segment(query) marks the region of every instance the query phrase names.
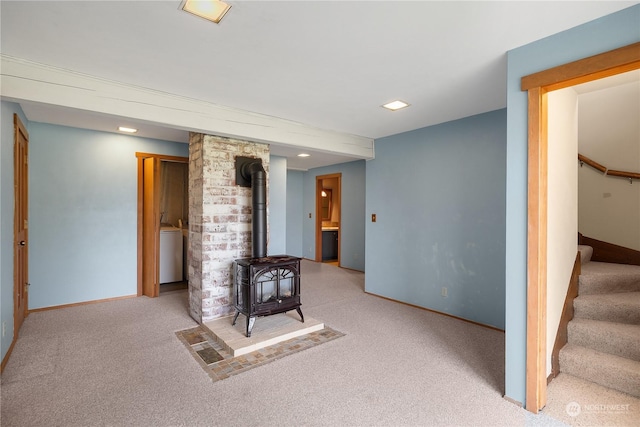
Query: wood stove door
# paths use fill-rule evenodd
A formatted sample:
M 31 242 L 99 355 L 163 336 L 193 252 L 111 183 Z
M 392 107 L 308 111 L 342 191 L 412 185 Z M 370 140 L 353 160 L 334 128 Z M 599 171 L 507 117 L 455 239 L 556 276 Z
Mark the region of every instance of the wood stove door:
M 292 310 L 300 305 L 299 290 L 299 277 L 297 272 L 294 268 L 282 267 L 275 267 L 259 271 L 255 277 L 255 314 L 258 315 L 274 313 Z

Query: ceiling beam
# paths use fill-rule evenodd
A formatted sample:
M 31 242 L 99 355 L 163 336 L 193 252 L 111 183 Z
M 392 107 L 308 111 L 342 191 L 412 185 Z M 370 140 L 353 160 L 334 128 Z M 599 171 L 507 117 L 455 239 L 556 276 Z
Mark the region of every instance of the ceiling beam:
M 309 149 L 350 156 L 362 159 L 374 159 L 374 140 L 369 138 L 326 130 L 275 117 L 222 106 L 191 98 L 99 78 L 6 55 L 0 55 L 0 81 L 3 99 L 17 102 L 28 101 L 60 106 L 122 117 L 174 128 L 196 132 Z

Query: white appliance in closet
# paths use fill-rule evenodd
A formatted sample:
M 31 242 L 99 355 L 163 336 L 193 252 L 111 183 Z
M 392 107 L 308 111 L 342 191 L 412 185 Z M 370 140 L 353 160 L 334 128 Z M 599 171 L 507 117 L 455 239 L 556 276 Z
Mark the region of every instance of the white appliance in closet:
M 182 281 L 183 275 L 183 234 L 181 229 L 174 227 L 161 227 L 160 234 L 160 258 L 159 256 L 160 278 L 159 283 L 166 283 Z

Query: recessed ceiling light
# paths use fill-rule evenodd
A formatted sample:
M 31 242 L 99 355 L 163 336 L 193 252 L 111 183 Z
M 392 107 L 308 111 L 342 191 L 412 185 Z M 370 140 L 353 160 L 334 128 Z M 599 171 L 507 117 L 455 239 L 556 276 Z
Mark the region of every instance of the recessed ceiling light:
M 301 153 L 301 154 L 296 155 L 299 157 L 310 157 L 310 154 L 305 153 Z
M 118 128 L 119 131 L 129 133 L 135 133 L 139 130 L 138 129 L 126 127 L 120 126 Z
M 395 111 L 409 106 L 409 104 L 405 102 L 400 100 L 395 101 L 385 104 L 381 106 L 383 107 L 390 110 Z
M 219 0 L 183 0 L 181 7 L 182 10 L 213 22 L 217 24 L 221 21 L 230 8 L 231 6 Z

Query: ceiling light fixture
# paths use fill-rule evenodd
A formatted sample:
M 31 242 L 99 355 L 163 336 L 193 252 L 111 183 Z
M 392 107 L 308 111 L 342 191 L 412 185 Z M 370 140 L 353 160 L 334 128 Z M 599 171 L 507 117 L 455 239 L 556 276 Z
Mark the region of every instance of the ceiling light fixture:
M 119 131 L 129 133 L 135 133 L 139 130 L 138 129 L 126 127 L 120 126 L 118 128 Z
M 180 8 L 184 11 L 208 20 L 217 24 L 219 23 L 231 7 L 232 6 L 219 0 L 183 0 Z
M 395 100 L 397 101 L 390 102 L 386 104 L 382 105 L 382 107 L 390 110 L 395 111 L 409 106 L 410 104 L 400 100 Z
M 299 157 L 310 157 L 310 154 L 305 153 L 301 153 L 301 154 L 296 155 Z

